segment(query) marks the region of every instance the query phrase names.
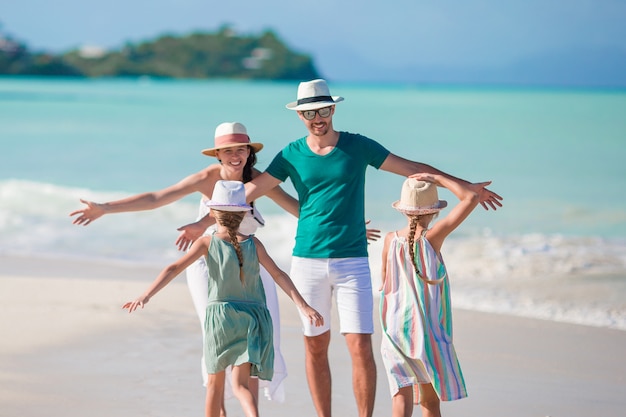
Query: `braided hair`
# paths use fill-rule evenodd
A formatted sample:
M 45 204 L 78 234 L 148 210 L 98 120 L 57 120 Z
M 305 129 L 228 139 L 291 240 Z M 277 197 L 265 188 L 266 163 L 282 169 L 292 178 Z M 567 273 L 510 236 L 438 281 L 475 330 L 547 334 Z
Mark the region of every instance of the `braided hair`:
M 226 228 L 232 244 L 236 252 L 240 270 L 240 279 L 242 283 L 244 283 L 243 267 L 243 257 L 241 247 L 237 237 L 237 232 L 242 221 L 245 215 L 245 212 L 238 212 L 217 210 L 213 210 L 214 215 L 218 223 Z
M 410 221 L 409 226 L 409 230 L 408 234 L 407 239 L 409 254 L 410 258 L 416 273 L 422 280 L 426 280 L 421 274 L 417 265 L 415 253 L 415 232 L 419 224 L 426 232 L 429 223 L 435 218 L 436 214 L 428 214 L 426 215 L 407 215 Z

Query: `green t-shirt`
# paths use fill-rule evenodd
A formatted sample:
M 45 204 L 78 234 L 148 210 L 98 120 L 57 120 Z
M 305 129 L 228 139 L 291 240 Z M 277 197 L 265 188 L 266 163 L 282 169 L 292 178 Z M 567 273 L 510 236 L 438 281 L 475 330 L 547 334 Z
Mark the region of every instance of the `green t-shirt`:
M 291 143 L 278 153 L 266 170 L 269 174 L 284 182 L 289 176 L 297 192 L 300 205 L 300 212 L 293 256 L 312 258 L 334 258 L 367 257 L 367 245 L 364 208 L 365 176 L 367 166 L 380 167 L 390 152 L 377 142 L 362 135 L 340 132 L 338 143 L 329 154 L 321 156 L 311 151 L 306 142 L 306 136 Z

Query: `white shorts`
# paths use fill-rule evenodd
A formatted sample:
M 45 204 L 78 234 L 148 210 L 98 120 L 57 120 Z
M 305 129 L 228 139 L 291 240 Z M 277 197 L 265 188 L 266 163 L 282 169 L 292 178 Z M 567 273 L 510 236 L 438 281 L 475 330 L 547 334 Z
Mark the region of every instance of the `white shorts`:
M 310 324 L 307 318 L 301 315 L 304 336 L 316 336 L 326 332 L 330 329 L 332 298 L 333 292 L 336 292 L 336 300 L 341 333 L 370 334 L 374 333 L 373 318 L 373 299 L 370 268 L 367 257 L 353 258 L 303 258 L 293 256 L 292 260 L 290 277 L 305 300 L 324 317 L 324 326 L 316 327 Z

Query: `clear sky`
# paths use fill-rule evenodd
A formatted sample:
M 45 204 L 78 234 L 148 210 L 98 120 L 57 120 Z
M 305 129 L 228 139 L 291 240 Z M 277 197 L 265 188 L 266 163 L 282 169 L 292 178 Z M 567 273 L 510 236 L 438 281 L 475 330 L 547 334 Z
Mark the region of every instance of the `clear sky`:
M 229 0 L 223 1 L 191 0 L 0 0 L 0 21 L 2 29 L 35 50 L 63 51 L 86 44 L 117 48 L 125 43 L 151 39 L 165 33 L 184 35 L 192 31 L 215 31 L 225 23 L 242 33 L 256 34 L 271 28 L 291 48 L 312 55 L 318 68 L 329 77 L 372 70 L 405 69 L 417 66 L 479 69 L 504 67 L 529 59 L 555 54 L 568 55 L 590 51 L 600 51 L 602 55 L 626 57 L 626 0 L 400 0 L 382 1 L 360 0 Z

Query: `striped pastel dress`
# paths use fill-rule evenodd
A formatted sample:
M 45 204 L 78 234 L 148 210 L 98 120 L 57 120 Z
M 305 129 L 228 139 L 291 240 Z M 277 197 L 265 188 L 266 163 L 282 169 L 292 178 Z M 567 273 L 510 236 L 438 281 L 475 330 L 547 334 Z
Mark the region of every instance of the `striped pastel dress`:
M 453 344 L 451 308 L 448 277 L 443 259 L 438 255 L 424 236 L 416 241 L 415 254 L 420 273 L 424 279 L 415 274 L 408 252 L 408 245 L 405 237 L 399 237 L 396 233 L 390 245 L 386 262 L 386 276 L 381 296 L 380 307 L 380 315 L 383 332 L 381 351 L 389 382 L 390 392 L 393 398 L 400 388 L 431 382 L 441 401 L 449 401 L 464 398 L 467 394 L 464 380 Z M 415 403 L 419 402 L 419 395 L 415 395 Z

